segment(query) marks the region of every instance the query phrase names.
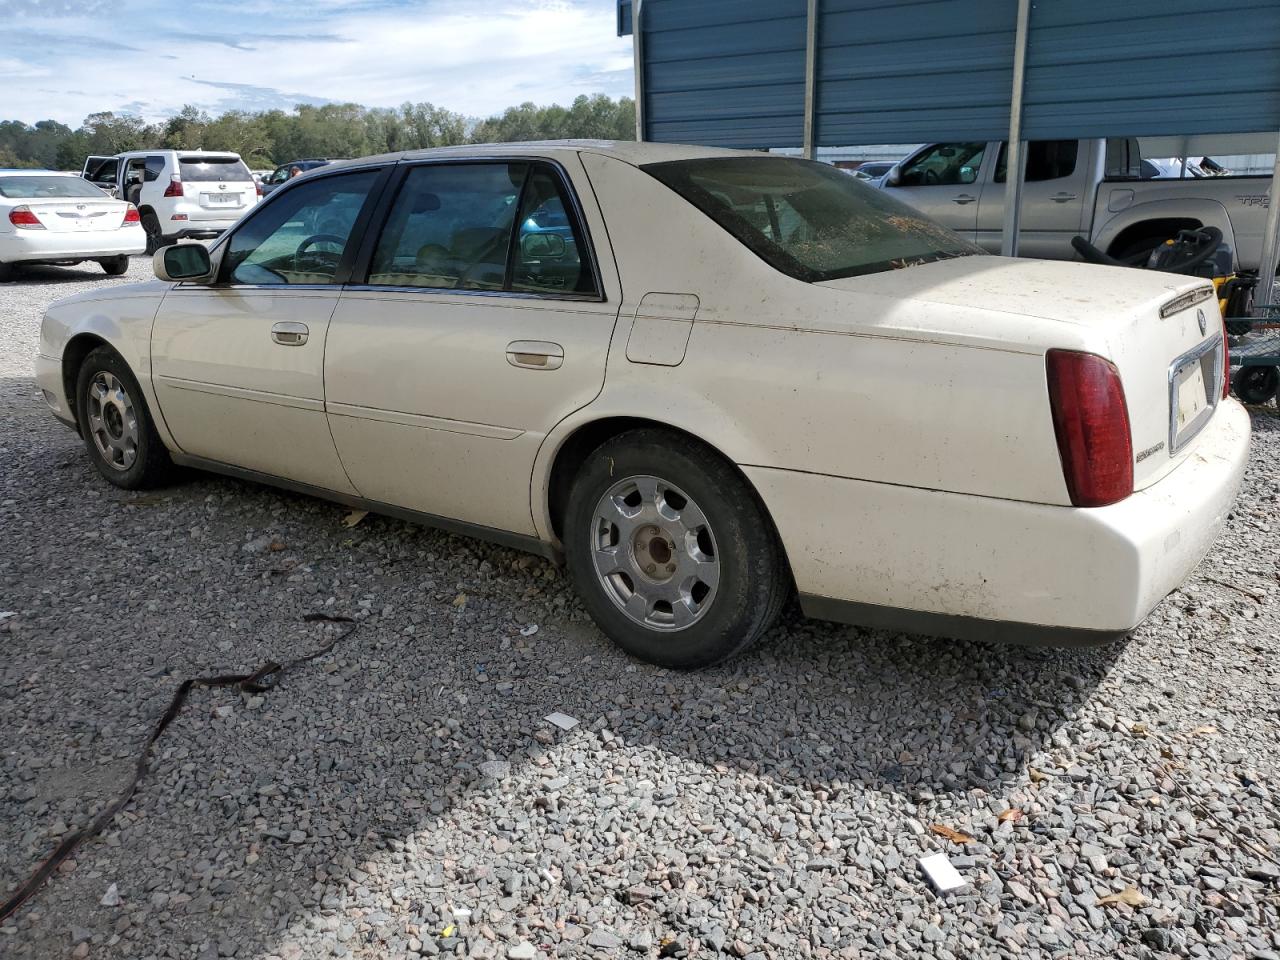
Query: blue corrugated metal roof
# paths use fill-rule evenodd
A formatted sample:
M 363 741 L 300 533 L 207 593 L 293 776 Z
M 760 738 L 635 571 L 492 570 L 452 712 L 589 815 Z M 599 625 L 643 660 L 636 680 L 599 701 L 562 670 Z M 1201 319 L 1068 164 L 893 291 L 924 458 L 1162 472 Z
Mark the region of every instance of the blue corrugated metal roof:
M 1275 0 L 1223 0 L 1209 8 L 1199 0 L 1040 0 L 1031 6 L 1022 128 L 1026 139 L 1242 132 L 1280 129 L 1280 4 Z M 819 0 L 815 143 L 822 146 L 949 139 L 1004 139 L 1008 129 L 1017 0 Z M 798 146 L 803 137 L 806 0 L 644 0 L 642 8 L 644 113 L 647 139 L 752 147 Z M 632 0 L 618 0 L 619 34 L 632 30 Z

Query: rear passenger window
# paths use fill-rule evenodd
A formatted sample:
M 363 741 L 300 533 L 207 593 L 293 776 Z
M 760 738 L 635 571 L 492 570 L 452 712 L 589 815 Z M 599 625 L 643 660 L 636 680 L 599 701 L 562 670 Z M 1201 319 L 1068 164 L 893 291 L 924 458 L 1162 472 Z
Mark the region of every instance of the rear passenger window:
M 1027 154 L 1025 182 L 1038 182 L 1063 178 L 1071 176 L 1075 170 L 1078 152 L 1078 140 L 1052 140 L 1050 141 L 1030 141 L 1026 144 Z M 1005 183 L 1007 163 L 1007 144 L 1002 144 L 998 158 L 994 182 Z
M 373 256 L 368 279 L 369 285 L 556 294 L 595 293 L 595 279 L 582 252 L 580 236 L 563 187 L 555 173 L 547 166 L 520 161 L 420 165 L 409 170 L 392 206 Z

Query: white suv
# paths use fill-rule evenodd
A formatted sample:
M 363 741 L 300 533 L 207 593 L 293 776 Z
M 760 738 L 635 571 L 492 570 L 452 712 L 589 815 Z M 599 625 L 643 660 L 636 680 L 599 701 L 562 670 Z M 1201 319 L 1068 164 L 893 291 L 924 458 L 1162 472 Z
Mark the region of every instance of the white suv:
M 87 158 L 81 175 L 113 196 L 132 202 L 137 206 L 147 238 L 147 253 L 181 239 L 204 239 L 217 237 L 257 203 L 261 192 L 247 167 L 236 153 L 189 150 L 148 150 Z

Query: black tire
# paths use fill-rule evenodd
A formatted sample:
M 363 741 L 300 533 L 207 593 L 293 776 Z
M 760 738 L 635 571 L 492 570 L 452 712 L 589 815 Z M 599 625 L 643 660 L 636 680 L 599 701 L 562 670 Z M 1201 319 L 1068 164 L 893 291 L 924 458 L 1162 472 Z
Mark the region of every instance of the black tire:
M 139 385 L 123 358 L 110 347 L 100 346 L 87 355 L 78 372 L 76 383 L 76 407 L 80 433 L 94 465 L 107 480 L 118 487 L 133 490 L 157 486 L 165 482 L 172 473 L 172 461 L 155 429 Z M 124 407 L 129 413 L 122 415 L 120 403 L 104 404 L 89 395 L 101 375 L 103 385 L 118 386 L 127 402 Z M 131 437 L 133 456 L 119 452 L 129 445 Z M 113 452 L 113 458 L 108 460 L 108 452 Z
M 565 517 L 565 549 L 568 568 L 586 608 L 602 631 L 631 655 L 666 668 L 693 669 L 723 661 L 746 649 L 772 625 L 790 593 L 791 582 L 783 550 L 770 518 L 753 490 L 737 470 L 709 448 L 685 436 L 653 427 L 626 432 L 602 444 L 586 458 L 571 486 Z M 597 573 L 595 555 L 610 548 L 598 538 L 621 539 L 621 528 L 598 517 L 597 507 L 605 508 L 604 495 L 635 478 L 656 478 L 665 505 L 684 512 L 678 524 L 699 513 L 706 519 L 696 532 L 664 534 L 646 521 L 636 529 L 635 538 L 652 529 L 672 566 L 660 569 L 669 577 L 663 585 L 644 577 L 637 551 L 650 560 L 660 556 L 634 538 L 616 544 L 629 567 L 608 578 Z M 676 627 L 671 603 L 657 602 L 652 616 L 672 616 L 673 623 L 649 626 L 625 612 L 618 594 L 668 588 L 686 574 L 676 567 L 689 559 L 669 550 L 681 535 L 688 549 L 717 562 L 716 586 L 703 594 L 703 604 L 687 626 Z M 707 584 L 695 582 L 688 595 L 693 598 Z
M 159 249 L 168 244 L 162 233 L 162 227 L 155 213 L 149 210 L 142 213 L 140 219 L 145 232 L 147 240 L 145 252 L 148 255 L 154 255 Z
M 98 261 L 105 273 L 109 276 L 120 276 L 127 272 L 129 265 L 129 257 L 125 255 L 120 255 L 115 257 L 107 258 Z
M 16 278 L 17 267 L 10 264 L 0 263 L 0 282 L 7 282 Z
M 1277 390 L 1280 386 L 1280 368 L 1273 366 L 1241 366 L 1232 377 L 1232 388 L 1237 398 L 1246 403 L 1253 404 L 1264 404 L 1277 395 Z

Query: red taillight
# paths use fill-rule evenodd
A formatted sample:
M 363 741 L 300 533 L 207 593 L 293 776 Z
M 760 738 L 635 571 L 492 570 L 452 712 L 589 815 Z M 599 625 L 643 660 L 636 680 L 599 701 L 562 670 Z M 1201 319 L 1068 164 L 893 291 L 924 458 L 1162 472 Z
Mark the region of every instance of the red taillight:
M 179 174 L 171 174 L 170 181 L 162 195 L 166 198 L 175 198 L 184 196 L 183 188 L 181 178 Z
M 255 180 L 255 189 L 257 197 L 262 197 L 264 194 L 263 188 L 261 182 Z
M 1104 358 L 1091 354 L 1065 350 L 1049 350 L 1046 356 L 1049 397 L 1059 452 L 1071 503 L 1081 507 L 1104 506 L 1121 500 L 1133 493 L 1133 459 L 1130 426 L 1124 392 L 1117 369 Z
M 133 204 L 129 204 L 125 212 L 122 225 L 135 224 L 140 223 L 140 215 L 138 209 Z
M 26 229 L 46 229 L 35 214 L 26 204 L 12 208 L 8 215 L 9 222 L 16 227 Z
M 1222 326 L 1222 391 L 1221 395 L 1222 399 L 1227 399 L 1230 393 L 1231 388 L 1229 354 L 1228 335 L 1225 320 L 1224 318 Z

